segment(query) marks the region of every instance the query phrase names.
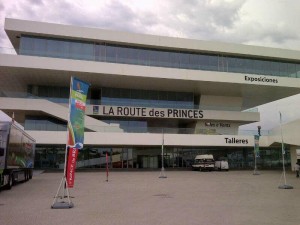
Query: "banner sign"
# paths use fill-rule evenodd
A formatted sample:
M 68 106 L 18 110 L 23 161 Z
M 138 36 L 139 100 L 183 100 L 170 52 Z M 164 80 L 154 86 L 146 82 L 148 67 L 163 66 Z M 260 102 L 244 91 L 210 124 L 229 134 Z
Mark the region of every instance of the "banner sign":
M 254 135 L 254 152 L 256 157 L 260 157 L 259 154 L 259 135 Z
M 142 117 L 165 118 L 173 118 L 196 119 L 201 119 L 204 117 L 203 110 L 195 109 L 184 109 L 162 108 L 153 108 L 141 107 L 119 106 L 96 105 L 94 105 L 93 108 L 93 114 L 95 115 L 106 116 L 135 117 Z
M 73 188 L 74 184 L 75 177 L 76 159 L 77 161 L 78 150 L 75 148 L 69 148 L 68 153 L 67 168 L 66 177 L 68 188 Z
M 84 136 L 84 121 L 86 105 L 87 94 L 88 92 L 89 84 L 76 78 L 72 77 L 71 79 L 70 94 L 69 107 L 70 111 L 68 125 L 68 144 L 66 144 L 70 147 L 74 147 L 78 149 L 82 149 L 83 148 Z

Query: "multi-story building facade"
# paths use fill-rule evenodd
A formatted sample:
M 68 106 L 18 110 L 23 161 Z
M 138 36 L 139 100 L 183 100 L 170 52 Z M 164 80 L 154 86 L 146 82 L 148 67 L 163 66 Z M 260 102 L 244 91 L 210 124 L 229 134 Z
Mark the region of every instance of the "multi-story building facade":
M 147 35 L 74 26 L 10 19 L 5 20 L 5 30 L 15 50 L 15 54 L 0 53 L 0 109 L 10 115 L 14 112 L 15 120 L 22 124 L 27 132 L 37 140 L 35 168 L 54 168 L 63 167 L 66 136 L 70 76 L 74 76 L 90 83 L 85 121 L 85 147 L 79 154 L 77 167 L 104 167 L 104 156 L 107 151 L 110 155 L 111 168 L 159 168 L 161 164 L 161 147 L 163 142 L 165 167 L 188 167 L 196 154 L 212 153 L 215 158 L 227 157 L 231 168 L 253 168 L 253 159 L 254 133 L 239 135 L 239 126 L 260 121 L 260 115 L 253 108 L 259 105 L 300 93 L 300 52 L 288 50 L 253 46 Z M 281 148 L 279 142 L 262 132 L 259 165 L 263 168 L 277 168 L 281 166 Z M 296 151 L 297 145 L 286 145 L 287 164 L 290 164 L 291 157 Z

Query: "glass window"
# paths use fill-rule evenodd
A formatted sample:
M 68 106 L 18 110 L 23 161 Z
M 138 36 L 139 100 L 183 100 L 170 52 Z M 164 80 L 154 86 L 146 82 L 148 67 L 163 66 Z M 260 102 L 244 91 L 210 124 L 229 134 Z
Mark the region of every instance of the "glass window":
M 239 68 L 238 59 L 233 57 L 229 57 L 228 60 L 228 71 L 231 72 L 239 72 Z
M 34 55 L 34 38 L 23 36 L 21 38 L 20 45 L 20 49 L 19 54 L 30 55 Z
M 105 62 L 106 60 L 106 48 L 104 44 L 96 44 L 95 47 L 95 59 L 96 61 L 100 61 Z
M 170 67 L 170 53 L 166 51 L 161 51 L 159 56 L 160 66 L 165 67 Z
M 159 66 L 159 64 L 157 60 L 158 56 L 158 54 L 156 50 L 149 50 L 149 65 L 152 66 Z
M 176 68 L 180 68 L 180 53 L 176 52 L 171 52 L 170 55 L 170 67 Z
M 288 76 L 288 63 L 282 63 L 284 62 L 280 63 L 280 75 L 283 76 Z
M 42 119 L 36 119 L 35 122 L 35 130 L 47 130 L 46 127 L 46 121 Z
M 209 58 L 205 55 L 199 55 L 199 68 L 202 70 L 209 70 Z
M 39 86 L 38 89 L 38 96 L 43 97 L 48 97 L 48 88 L 45 86 Z
M 270 75 L 271 73 L 271 61 L 263 61 L 264 74 L 266 75 Z
M 134 48 L 129 48 L 127 49 L 128 51 L 128 63 L 131 64 L 138 64 L 138 50 Z
M 33 48 L 34 55 L 45 56 L 47 51 L 47 41 L 46 39 L 36 38 L 34 41 L 34 50 Z
M 279 76 L 280 74 L 280 68 L 278 62 L 271 62 L 271 67 L 272 75 L 275 76 Z
M 55 40 L 50 40 L 52 39 L 48 40 L 47 41 L 47 56 L 53 57 L 57 57 L 60 58 L 61 56 L 60 51 L 62 47 L 61 45 L 61 41 Z
M 82 58 L 81 51 L 81 44 L 79 43 L 74 42 L 70 42 L 70 58 L 75 59 L 80 59 Z
M 220 55 L 218 57 L 218 71 L 227 71 L 227 60 L 226 56 Z
M 185 53 L 180 53 L 180 68 L 188 69 L 190 67 L 189 58 L 189 54 Z
M 190 69 L 199 69 L 199 55 L 195 54 L 190 54 Z
M 65 87 L 61 87 L 60 90 L 60 96 L 58 97 L 63 98 L 69 98 L 69 92 L 70 92 L 69 88 Z
M 140 49 L 138 50 L 139 64 L 142 65 L 149 65 L 148 60 L 149 50 L 144 49 Z
M 118 47 L 117 50 L 117 62 L 120 63 L 130 63 L 129 54 L 128 56 L 129 51 L 128 50 L 130 49 L 123 47 Z
M 292 63 L 287 63 L 287 68 L 288 72 L 287 70 L 287 76 L 292 77 L 296 77 L 297 72 L 296 71 L 296 64 Z
M 300 64 L 296 64 L 297 77 L 300 78 Z
M 81 57 L 80 57 L 81 59 L 90 60 L 95 60 L 95 58 L 94 45 L 91 43 L 81 43 Z
M 209 69 L 213 71 L 218 71 L 218 56 L 207 56 L 209 59 Z
M 35 128 L 35 120 L 34 120 L 30 118 L 26 118 L 25 121 L 25 128 L 24 126 L 25 130 L 34 130 Z
M 244 66 L 245 64 L 244 71 L 245 73 L 249 73 L 251 74 L 255 72 L 254 68 L 253 67 L 253 60 L 251 59 L 245 59 L 245 61 Z
M 117 53 L 117 47 L 113 46 L 111 46 L 107 45 L 106 48 L 106 62 L 111 62 L 116 63 Z

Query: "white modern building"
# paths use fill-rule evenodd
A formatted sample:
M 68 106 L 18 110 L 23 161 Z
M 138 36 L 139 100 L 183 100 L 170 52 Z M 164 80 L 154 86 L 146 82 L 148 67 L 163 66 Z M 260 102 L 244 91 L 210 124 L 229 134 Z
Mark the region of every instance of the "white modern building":
M 257 132 L 242 135 L 238 133 L 239 126 L 260 121 L 260 114 L 252 108 L 256 106 L 300 93 L 300 52 L 281 49 L 157 36 L 73 26 L 12 19 L 6 19 L 4 29 L 14 48 L 15 54 L 0 53 L 0 109 L 10 115 L 14 112 L 15 118 L 37 142 L 35 168 L 54 168 L 61 167 L 64 161 L 70 77 L 74 76 L 87 82 L 91 83 L 85 120 L 85 148 L 79 153 L 78 167 L 104 167 L 104 156 L 107 151 L 110 155 L 111 168 L 159 168 L 161 164 L 161 147 L 163 142 L 165 167 L 188 167 L 196 154 L 213 154 L 215 158 L 227 157 L 231 168 L 253 168 L 254 154 L 254 136 Z M 260 168 L 278 168 L 282 167 L 281 154 L 281 137 L 279 129 L 267 133 L 262 131 L 259 143 L 260 147 L 260 157 L 257 162 Z M 285 138 L 286 163 L 287 167 L 296 160 L 296 149 L 300 148 L 300 141 L 295 132 L 299 126 L 299 121 L 283 127 Z

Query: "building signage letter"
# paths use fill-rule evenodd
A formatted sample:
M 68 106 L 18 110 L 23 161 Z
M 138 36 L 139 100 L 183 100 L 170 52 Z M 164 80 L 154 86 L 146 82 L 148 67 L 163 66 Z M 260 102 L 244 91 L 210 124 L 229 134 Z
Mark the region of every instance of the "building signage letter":
M 200 119 L 204 118 L 204 114 L 203 110 L 193 109 L 188 109 L 154 108 L 139 107 L 119 106 L 114 106 L 100 105 L 98 106 L 94 105 L 93 108 L 93 114 L 95 115 L 106 116 L 110 116 L 133 117 L 144 117 L 167 118 L 171 118 L 194 119 Z

